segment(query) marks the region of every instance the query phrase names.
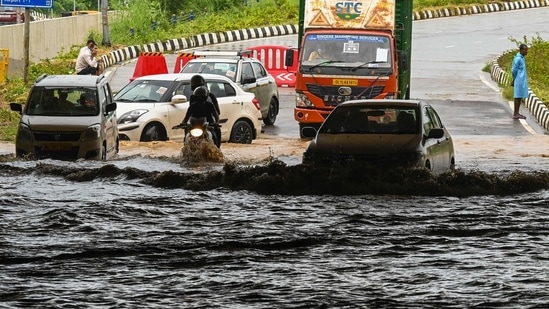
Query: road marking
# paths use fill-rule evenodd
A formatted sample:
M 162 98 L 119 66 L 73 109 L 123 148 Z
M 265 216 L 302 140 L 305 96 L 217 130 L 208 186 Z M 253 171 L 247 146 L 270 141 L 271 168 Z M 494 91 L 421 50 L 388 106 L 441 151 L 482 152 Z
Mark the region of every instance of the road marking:
M 482 82 L 494 91 L 499 93 L 501 91 L 500 90 L 499 86 L 494 86 L 494 82 L 485 78 L 483 73 L 481 72 L 479 76 Z M 522 125 L 527 131 L 533 135 L 537 135 L 538 133 L 531 127 L 529 125 L 525 119 L 519 119 L 519 120 Z M 512 101 L 508 101 L 508 104 L 512 112 L 514 109 L 514 102 Z
M 500 90 L 498 86 L 494 86 L 494 81 L 493 83 L 491 79 L 486 79 L 484 76 L 483 72 L 479 73 L 479 75 L 482 82 L 489 87 L 495 92 L 500 92 Z

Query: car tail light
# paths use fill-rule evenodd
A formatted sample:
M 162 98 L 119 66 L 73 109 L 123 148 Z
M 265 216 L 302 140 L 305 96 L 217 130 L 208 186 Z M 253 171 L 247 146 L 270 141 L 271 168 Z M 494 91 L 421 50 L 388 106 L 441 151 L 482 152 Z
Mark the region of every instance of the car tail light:
M 258 99 L 254 97 L 254 100 L 253 98 L 252 102 L 259 111 L 260 109 L 260 104 L 258 100 L 256 100 Z

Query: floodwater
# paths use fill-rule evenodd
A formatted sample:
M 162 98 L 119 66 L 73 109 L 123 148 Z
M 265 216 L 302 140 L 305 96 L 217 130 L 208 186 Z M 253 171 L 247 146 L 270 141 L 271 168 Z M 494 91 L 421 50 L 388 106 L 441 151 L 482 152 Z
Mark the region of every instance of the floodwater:
M 526 156 L 519 158 L 523 165 L 516 171 L 512 164 L 483 170 L 485 161 L 465 160 L 455 173 L 433 176 L 420 170 L 384 172 L 362 169 L 306 170 L 291 157 L 244 165 L 225 163 L 187 165 L 175 155 L 151 156 L 142 149 L 108 162 L 21 161 L 4 155 L 0 162 L 0 307 L 7 308 L 349 308 L 547 308 L 549 304 L 549 172 Z M 230 159 L 235 150 L 223 144 L 222 150 Z M 457 140 L 458 149 L 468 149 Z

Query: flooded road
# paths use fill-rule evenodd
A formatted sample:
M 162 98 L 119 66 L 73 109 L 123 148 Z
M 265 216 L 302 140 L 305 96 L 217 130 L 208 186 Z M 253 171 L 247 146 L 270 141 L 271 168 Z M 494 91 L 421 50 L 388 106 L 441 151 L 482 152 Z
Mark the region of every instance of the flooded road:
M 325 170 L 303 170 L 300 157 L 307 143 L 294 137 L 298 130 L 288 130 L 292 136 L 264 136 L 249 145 L 222 144 L 225 163 L 188 165 L 178 159 L 181 143 L 123 143 L 117 159 L 107 162 L 14 161 L 12 144 L 0 144 L 0 308 L 354 308 L 547 308 L 549 304 L 549 175 L 549 135 L 527 133 L 519 122 L 512 122 L 509 111 L 494 102 L 500 93 L 473 92 L 463 93 L 462 102 L 439 101 L 433 104 L 449 127 L 455 142 L 457 172 L 434 177 L 422 171 L 383 171 L 337 168 Z M 440 68 L 419 63 L 413 90 L 429 99 L 452 97 L 460 90 L 441 78 L 434 88 L 432 71 Z M 415 40 L 415 44 L 433 50 L 433 29 L 439 29 L 449 20 L 442 20 L 423 32 L 430 43 Z M 480 89 L 477 79 L 480 66 L 464 61 L 472 66 L 468 88 Z M 507 18 L 505 28 L 492 23 L 502 33 L 500 42 L 507 42 L 507 27 L 521 33 Z M 474 53 L 481 53 L 478 45 L 502 50 L 496 45 L 474 41 Z M 469 50 L 463 54 L 480 58 L 481 64 L 487 56 L 471 54 L 471 44 L 464 44 Z M 436 59 L 429 54 L 414 53 L 413 59 Z M 441 46 L 450 59 L 462 59 L 447 53 L 455 46 Z M 533 31 L 538 29 L 519 21 Z M 459 24 L 458 30 L 470 36 Z M 473 96 L 475 101 L 463 102 Z
M 388 180 L 383 174 L 360 171 L 320 171 L 303 177 L 297 155 L 278 156 L 275 152 L 251 159 L 249 145 L 222 145 L 228 164 L 187 166 L 178 160 L 179 143 L 123 145 L 118 160 L 107 162 L 18 161 L 4 155 L 0 167 L 0 308 L 48 307 L 149 308 L 442 308 L 545 308 L 549 301 L 549 223 L 549 175 L 526 158 L 477 149 L 487 157 L 472 158 L 452 175 L 433 177 L 419 171 L 401 172 L 399 178 Z M 351 195 L 334 194 L 335 185 L 354 189 Z M 462 144 L 457 137 L 459 149 L 475 149 L 474 140 Z M 321 188 L 326 194 L 302 194 L 314 187 Z M 526 153 L 529 142 L 524 138 L 522 152 Z M 483 165 L 495 159 L 500 165 Z M 294 152 L 303 146 L 296 142 Z M 154 148 L 156 155 L 147 154 Z

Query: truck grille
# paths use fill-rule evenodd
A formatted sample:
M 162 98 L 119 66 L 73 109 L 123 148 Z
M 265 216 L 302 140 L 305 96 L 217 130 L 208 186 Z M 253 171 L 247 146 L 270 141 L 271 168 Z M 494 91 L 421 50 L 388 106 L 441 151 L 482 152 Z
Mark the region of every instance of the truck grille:
M 336 106 L 343 102 L 351 100 L 360 99 L 369 99 L 374 98 L 383 92 L 385 86 L 361 87 L 356 87 L 352 88 L 352 93 L 348 96 L 343 96 L 338 93 L 340 86 L 322 86 L 315 84 L 307 84 L 307 88 L 310 93 L 322 99 L 323 99 L 325 106 Z

